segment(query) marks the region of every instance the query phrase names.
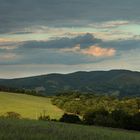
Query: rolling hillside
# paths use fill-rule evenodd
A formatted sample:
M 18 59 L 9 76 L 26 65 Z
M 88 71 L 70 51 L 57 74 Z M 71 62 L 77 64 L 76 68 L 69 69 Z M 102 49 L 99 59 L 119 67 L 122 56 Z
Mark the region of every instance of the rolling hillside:
M 38 116 L 45 111 L 47 115 L 49 115 L 51 118 L 58 119 L 63 115 L 63 111 L 56 107 L 51 104 L 50 98 L 40 97 L 33 96 L 29 95 L 19 94 L 12 93 L 0 92 L 0 115 L 2 115 L 6 113 L 7 112 L 13 111 L 19 113 L 24 118 L 37 119 Z
M 54 74 L 44 75 L 26 78 L 13 79 L 7 80 L 0 80 L 0 86 L 19 88 L 36 90 L 36 91 L 45 93 L 47 95 L 53 95 L 59 92 L 72 91 L 77 91 L 85 93 L 85 92 L 89 93 L 104 94 L 113 94 L 123 96 L 140 96 L 140 72 L 136 72 L 125 70 L 112 70 L 110 71 L 100 71 L 82 72 L 78 72 L 67 74 Z
M 77 125 L 73 124 L 69 124 L 54 122 L 35 121 L 21 120 L 7 120 L 0 119 L 0 140 L 139 140 L 140 138 L 140 133 L 135 131 L 130 131 L 115 129 L 98 127 L 90 126 Z

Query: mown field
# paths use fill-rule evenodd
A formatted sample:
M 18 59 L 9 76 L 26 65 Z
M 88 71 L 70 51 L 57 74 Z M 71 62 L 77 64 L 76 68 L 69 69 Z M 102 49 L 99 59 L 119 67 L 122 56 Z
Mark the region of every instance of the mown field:
M 46 114 L 50 116 L 53 119 L 58 119 L 62 116 L 64 112 L 62 110 L 55 106 L 51 104 L 51 102 L 50 98 L 40 97 L 28 95 L 23 94 L 9 93 L 4 92 L 0 92 L 0 115 L 2 115 L 6 113 L 11 111 L 19 113 L 23 118 L 36 119 L 37 119 L 40 114 L 41 113 L 46 112 Z
M 105 128 L 90 126 L 78 125 L 72 124 L 68 124 L 56 122 L 47 122 L 32 120 L 14 120 L 4 119 L 0 119 L 0 140 L 140 140 L 140 134 L 139 132 L 131 131 L 119 130 L 117 129 Z

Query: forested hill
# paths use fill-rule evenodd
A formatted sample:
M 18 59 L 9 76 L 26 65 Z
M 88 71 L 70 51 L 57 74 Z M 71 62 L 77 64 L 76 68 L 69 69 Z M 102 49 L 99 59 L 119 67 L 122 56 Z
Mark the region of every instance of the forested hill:
M 1 79 L 0 82 L 0 87 L 3 88 L 7 88 L 28 89 L 36 90 L 38 92 L 42 92 L 46 94 L 47 95 L 53 95 L 61 92 L 72 91 L 78 91 L 82 93 L 86 93 L 107 94 L 111 94 L 123 96 L 140 96 L 140 72 L 137 72 L 125 70 L 113 70 L 109 71 L 100 71 L 82 72 L 78 72 L 67 74 L 54 74 L 44 75 L 26 78 L 24 78 L 5 80 Z

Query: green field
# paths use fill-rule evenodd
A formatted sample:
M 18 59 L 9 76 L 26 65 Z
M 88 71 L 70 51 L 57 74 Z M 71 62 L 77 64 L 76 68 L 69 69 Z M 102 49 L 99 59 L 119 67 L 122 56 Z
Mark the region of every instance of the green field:
M 39 115 L 45 111 L 47 115 L 48 115 L 53 119 L 58 119 L 62 116 L 64 112 L 55 106 L 51 104 L 51 102 L 50 98 L 41 97 L 31 96 L 32 95 L 18 94 L 12 93 L 0 92 L 0 115 L 2 115 L 6 113 L 6 112 L 13 111 L 19 113 L 24 118 L 37 119 Z
M 56 122 L 47 122 L 31 120 L 14 120 L 0 119 L 0 140 L 140 140 L 140 133 L 138 132 L 132 131 L 128 131 L 115 129 L 105 128 L 90 126 L 76 125 L 72 124 L 68 124 Z
M 57 119 L 61 117 L 64 112 L 55 106 L 52 105 L 51 102 L 50 98 L 32 96 L 28 95 L 11 93 L 0 92 L 0 113 L 1 115 L 9 111 L 13 111 L 21 114 L 23 118 L 29 118 L 29 119 L 25 119 L 19 120 L 12 119 L 0 118 L 0 140 L 140 140 L 140 133 L 135 131 L 129 131 L 117 129 L 105 128 L 101 127 L 89 126 L 70 124 L 55 122 L 31 120 L 28 120 L 31 119 L 37 119 L 37 116 L 45 110 L 46 110 L 46 114 L 53 118 Z

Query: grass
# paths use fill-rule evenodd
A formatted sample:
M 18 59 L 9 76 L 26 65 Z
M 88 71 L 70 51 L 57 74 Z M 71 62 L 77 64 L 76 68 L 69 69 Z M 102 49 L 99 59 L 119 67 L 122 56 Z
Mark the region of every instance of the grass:
M 46 122 L 34 120 L 30 120 L 22 119 L 23 120 L 6 119 L 0 118 L 0 140 L 140 140 L 140 133 L 135 131 L 129 131 L 117 129 L 105 128 L 101 127 L 89 126 L 70 124 L 55 122 Z M 0 114 L 4 114 L 5 112 L 12 111 L 19 113 L 23 116 L 21 117 L 32 119 L 36 119 L 39 114 L 43 112 L 43 110 L 46 110 L 46 114 L 51 116 L 51 118 L 53 118 L 57 119 L 61 117 L 64 112 L 55 106 L 54 107 L 51 103 L 50 98 L 39 97 L 21 94 L 16 94 L 10 93 L 0 92 Z
M 0 119 L 0 140 L 140 140 L 140 132 L 121 130 L 115 129 L 105 128 L 90 126 L 85 126 L 72 124 L 68 124 L 55 122 L 47 122 L 31 120 L 14 120 Z
M 37 119 L 38 116 L 45 111 L 47 115 L 48 115 L 53 119 L 58 119 L 62 116 L 64 112 L 62 110 L 55 106 L 51 104 L 50 98 L 40 97 L 33 96 L 29 95 L 12 93 L 0 92 L 0 115 L 2 115 L 6 113 L 6 112 L 13 111 L 18 113 L 21 114 L 22 117 L 32 119 Z

